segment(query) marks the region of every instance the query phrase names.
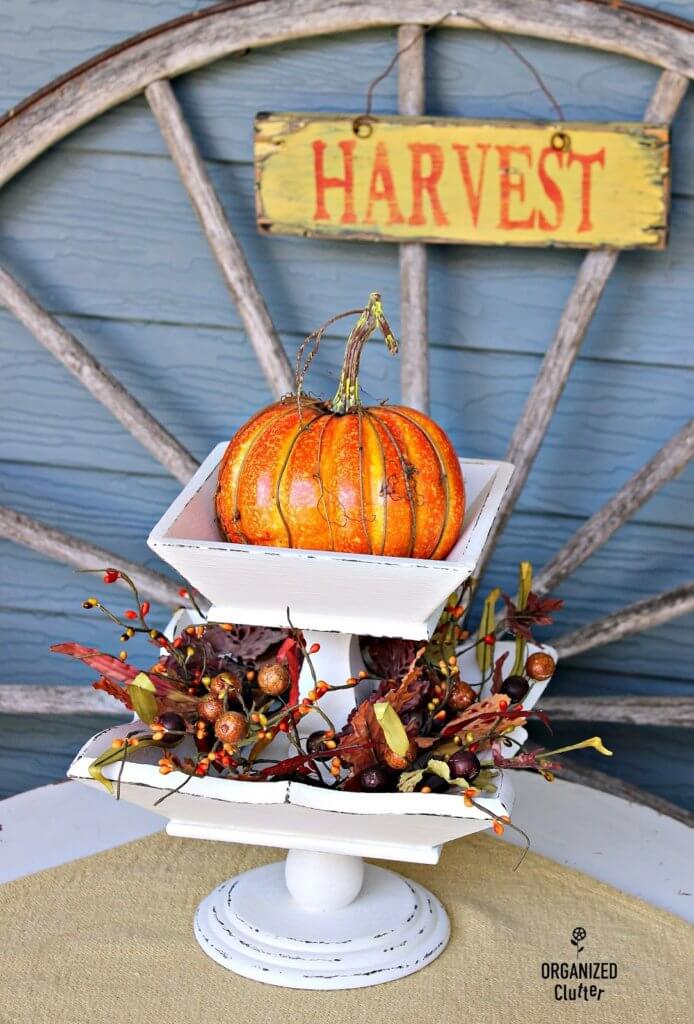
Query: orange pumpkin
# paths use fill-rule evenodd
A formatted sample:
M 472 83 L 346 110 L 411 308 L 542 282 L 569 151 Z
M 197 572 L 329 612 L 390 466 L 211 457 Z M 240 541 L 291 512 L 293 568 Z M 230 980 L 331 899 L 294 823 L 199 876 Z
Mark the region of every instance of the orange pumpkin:
M 443 560 L 460 534 L 465 508 L 465 490 L 458 458 L 445 432 L 427 416 L 411 408 L 383 405 L 366 408 L 359 401 L 358 369 L 363 344 L 379 326 L 391 353 L 398 347 L 382 312 L 380 296 L 374 292 L 348 339 L 339 387 L 331 404 L 304 397 L 289 396 L 257 413 L 241 428 L 230 443 L 221 464 L 216 499 L 217 518 L 226 540 L 236 543 Z

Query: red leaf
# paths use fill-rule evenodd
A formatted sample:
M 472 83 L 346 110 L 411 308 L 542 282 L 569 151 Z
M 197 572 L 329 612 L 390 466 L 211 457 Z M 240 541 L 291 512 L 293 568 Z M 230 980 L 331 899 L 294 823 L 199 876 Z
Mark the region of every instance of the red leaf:
M 503 684 L 503 679 L 502 672 L 503 666 L 510 652 L 506 652 L 497 659 L 494 665 L 491 692 L 493 694 L 499 693 Z
M 299 699 L 299 679 L 301 667 L 300 647 L 296 639 L 289 637 L 284 640 L 279 649 L 276 656 L 276 661 L 286 663 L 289 672 L 291 683 L 288 698 L 288 705 L 291 707 L 298 703 Z
M 124 704 L 129 710 L 133 710 L 132 704 L 125 690 L 118 685 L 103 677 L 91 685 L 96 690 L 102 690 Z
M 51 646 L 51 651 L 73 657 L 85 663 L 112 682 L 130 682 L 139 674 L 138 669 L 126 663 L 122 662 L 117 658 L 101 652 L 97 649 L 89 647 L 76 643 L 64 643 Z

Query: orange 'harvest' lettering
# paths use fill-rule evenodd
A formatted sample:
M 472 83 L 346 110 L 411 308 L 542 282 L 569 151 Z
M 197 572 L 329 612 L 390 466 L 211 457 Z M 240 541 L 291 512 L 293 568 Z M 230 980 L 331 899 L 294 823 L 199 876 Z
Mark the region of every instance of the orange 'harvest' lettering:
M 562 224 L 564 213 L 564 200 L 562 192 L 554 178 L 549 175 L 546 166 L 547 160 L 553 156 L 557 159 L 558 167 L 563 170 L 564 160 L 564 152 L 551 147 L 547 147 L 541 150 L 538 167 L 538 175 L 545 193 L 555 208 L 555 218 L 553 222 L 547 219 L 542 211 L 539 212 L 538 225 L 541 230 L 550 231 L 556 231 Z
M 316 205 L 314 215 L 314 220 L 330 221 L 331 217 L 325 202 L 325 194 L 327 189 L 334 188 L 340 188 L 344 190 L 344 204 L 340 224 L 356 224 L 356 217 L 354 209 L 354 188 L 353 151 L 357 140 L 348 140 L 342 141 L 338 144 L 343 156 L 343 169 L 344 177 L 326 177 L 324 167 L 324 154 L 327 147 L 325 141 L 317 140 L 312 143 L 314 160 L 314 173 L 316 196 Z
M 457 153 L 462 177 L 469 205 L 472 222 L 475 227 L 478 225 L 480 206 L 485 174 L 487 154 L 490 148 L 489 144 L 478 143 L 476 147 L 481 153 L 480 167 L 478 173 L 476 187 L 473 183 L 468 157 L 468 145 L 454 143 L 453 148 Z
M 373 209 L 376 202 L 387 201 L 389 212 L 388 225 L 404 223 L 404 217 L 399 207 L 395 191 L 395 187 L 386 147 L 383 142 L 379 142 L 376 147 L 369 189 L 367 210 L 364 219 L 364 223 L 369 224 L 374 223 Z
M 412 154 L 412 187 L 413 201 L 412 212 L 408 220 L 409 225 L 424 225 L 426 220 L 423 210 L 423 194 L 425 190 L 428 194 L 436 226 L 447 226 L 449 222 L 440 202 L 437 187 L 443 171 L 444 162 L 441 146 L 432 144 L 412 143 L 407 145 Z M 425 156 L 429 159 L 430 167 L 428 174 L 423 174 L 422 161 Z
M 571 152 L 569 158 L 569 168 L 575 161 L 581 164 L 581 221 L 577 230 L 583 232 L 592 230 L 593 226 L 591 219 L 591 197 L 592 177 L 591 164 L 596 163 L 603 167 L 605 166 L 605 147 L 592 154 L 580 154 Z
M 535 224 L 536 211 L 534 210 L 524 219 L 512 219 L 510 213 L 510 206 L 512 195 L 516 194 L 521 202 L 525 202 L 525 175 L 516 168 L 511 167 L 511 154 L 515 153 L 527 159 L 529 167 L 533 161 L 530 146 L 496 145 L 499 156 L 500 182 L 500 214 L 499 227 L 505 230 L 528 229 L 534 228 Z

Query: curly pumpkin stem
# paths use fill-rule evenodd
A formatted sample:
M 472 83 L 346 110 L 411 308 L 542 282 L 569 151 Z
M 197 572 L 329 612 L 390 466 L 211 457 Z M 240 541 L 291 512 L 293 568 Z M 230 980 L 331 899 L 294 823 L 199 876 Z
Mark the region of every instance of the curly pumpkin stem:
M 380 329 L 390 353 L 395 354 L 398 350 L 397 342 L 383 312 L 380 293 L 372 292 L 366 305 L 348 337 L 339 385 L 330 407 L 334 413 L 343 414 L 354 410 L 360 406 L 358 374 L 362 350 L 367 341 L 376 330 Z

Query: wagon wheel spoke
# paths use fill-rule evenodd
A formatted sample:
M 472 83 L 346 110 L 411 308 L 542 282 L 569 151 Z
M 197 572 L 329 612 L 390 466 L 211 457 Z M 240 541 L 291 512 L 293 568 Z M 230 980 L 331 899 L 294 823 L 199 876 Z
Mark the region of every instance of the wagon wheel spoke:
M 606 542 L 613 533 L 623 524 L 651 497 L 666 483 L 675 478 L 685 467 L 694 456 L 694 420 L 691 420 L 679 431 L 596 513 L 581 526 L 553 558 L 536 574 L 532 589 L 541 594 L 551 591 Z
M 145 94 L 212 250 L 273 394 L 277 399 L 293 390 L 294 380 L 290 364 L 238 240 L 232 230 L 170 83 L 161 79 L 147 86 Z
M 554 337 L 548 348 L 523 410 L 514 431 L 505 456 L 516 468 L 478 567 L 478 577 L 482 575 L 498 539 L 522 491 L 551 420 L 600 299 L 618 258 L 617 250 L 603 248 L 588 253 L 583 260 Z M 662 123 L 671 123 L 687 90 L 688 78 L 673 71 L 666 71 L 661 75 L 646 112 L 646 120 Z
M 630 635 L 650 629 L 694 610 L 694 581 L 664 592 L 656 596 L 632 604 L 591 624 L 564 635 L 553 641 L 560 658 L 565 659 L 618 640 Z
M 99 364 L 76 338 L 38 304 L 8 272 L 0 266 L 0 301 L 52 355 L 56 357 L 97 400 L 102 403 L 135 438 L 146 449 L 182 483 L 187 482 L 198 467 L 196 460 L 127 390 L 121 383 Z
M 118 555 L 52 527 L 45 523 L 0 505 L 0 537 L 10 540 L 77 569 L 108 567 L 112 566 L 127 573 L 136 583 L 142 595 L 169 607 L 175 607 L 181 604 L 179 590 L 180 584 L 165 575 L 123 558 Z
M 399 245 L 400 298 L 401 390 L 402 403 L 427 413 L 429 404 L 428 290 L 427 246 L 422 243 L 406 243 Z M 425 113 L 425 43 L 422 28 L 416 25 L 402 25 L 398 30 L 397 39 L 399 77 L 398 81 L 399 113 L 407 115 L 419 115 Z

